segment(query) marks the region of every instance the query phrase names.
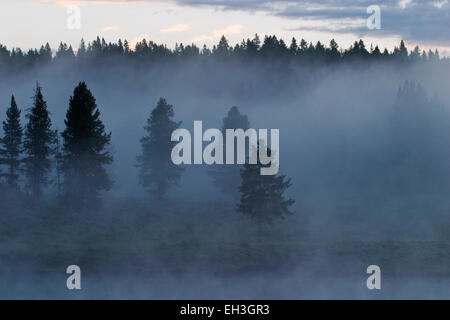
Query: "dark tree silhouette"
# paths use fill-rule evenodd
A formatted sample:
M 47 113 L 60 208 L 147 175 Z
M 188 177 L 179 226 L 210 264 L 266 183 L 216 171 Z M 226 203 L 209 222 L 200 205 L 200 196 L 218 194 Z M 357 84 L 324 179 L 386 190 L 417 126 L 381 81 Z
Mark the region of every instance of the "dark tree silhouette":
M 237 205 L 237 211 L 253 219 L 258 223 L 263 224 L 271 224 L 277 219 L 281 218 L 293 213 L 288 209 L 295 201 L 290 198 L 285 200 L 284 193 L 291 185 L 290 179 L 286 179 L 285 175 L 261 175 L 259 170 L 263 167 L 258 160 L 258 164 L 252 164 L 246 163 L 241 171 L 242 182 L 239 189 L 241 194 L 240 202 Z M 268 155 L 270 155 L 270 149 L 268 149 Z M 253 150 L 254 153 L 260 150 Z
M 58 60 L 68 61 L 72 61 L 75 59 L 75 55 L 72 46 L 68 46 L 66 43 L 62 43 L 62 41 L 59 46 L 57 53 L 56 51 L 55 59 Z
M 394 49 L 394 56 L 400 60 L 402 62 L 403 62 L 407 61 L 408 57 L 408 53 L 407 49 L 403 40 L 401 40 L 399 47 Z
M 237 140 L 235 137 L 234 165 L 217 165 L 212 167 L 207 173 L 212 177 L 215 186 L 222 192 L 230 196 L 235 200 L 238 196 L 238 189 L 241 181 L 240 172 L 242 165 L 237 165 L 237 154 L 236 150 Z M 223 120 L 222 132 L 225 137 L 226 129 L 240 129 L 247 130 L 249 127 L 248 117 L 240 113 L 239 109 L 234 105 L 229 111 L 227 115 Z M 226 147 L 224 144 L 223 156 L 226 160 Z
M 151 113 L 144 128 L 147 133 L 141 140 L 142 154 L 137 157 L 137 165 L 139 168 L 139 174 L 140 184 L 146 188 L 150 188 L 152 192 L 157 198 L 162 199 L 170 187 L 177 184 L 183 169 L 176 165 L 171 160 L 171 152 L 176 143 L 171 141 L 172 132 L 180 126 L 182 122 L 176 122 L 172 120 L 174 116 L 173 106 L 168 104 L 164 98 L 160 98 L 155 109 Z
M 18 108 L 14 96 L 12 96 L 10 106 L 6 112 L 6 121 L 3 122 L 3 127 L 4 135 L 1 140 L 0 157 L 0 162 L 7 166 L 7 172 L 5 175 L 8 187 L 18 189 L 18 184 L 17 182 L 19 177 L 18 170 L 21 162 L 20 159 L 20 155 L 22 151 L 22 145 L 23 129 L 20 122 L 21 111 Z
M 96 101 L 90 90 L 87 87 L 85 82 L 81 82 L 74 90 L 74 92 L 70 99 L 65 121 L 66 129 L 62 132 L 63 142 L 61 161 L 61 168 L 64 178 L 62 187 L 63 191 L 63 198 L 73 209 L 96 209 L 101 205 L 100 192 L 105 190 L 109 190 L 112 184 L 106 171 L 105 166 L 113 162 L 113 156 L 105 149 L 110 143 L 111 137 L 111 133 L 106 133 L 104 126 L 100 118 L 100 112 L 97 107 Z
M 368 51 L 362 40 L 356 41 L 346 50 L 339 49 L 337 42 L 332 40 L 327 48 L 319 41 L 315 44 L 306 42 L 303 38 L 298 44 L 297 39 L 292 38 L 289 46 L 282 40 L 273 35 L 265 36 L 262 45 L 258 35 L 255 35 L 254 39 L 244 39 L 232 47 L 224 36 L 221 37 L 218 44 L 213 46 L 212 51 L 204 45 L 202 49 L 198 48 L 195 44 L 187 45 L 179 42 L 172 51 L 165 45 L 145 39 L 136 43 L 135 47 L 131 49 L 128 41 L 119 39 L 117 43 L 107 43 L 104 38 L 97 37 L 94 41 L 87 43 L 82 39 L 76 55 L 71 47 L 65 43 L 61 41 L 55 56 L 52 57 L 50 45 L 46 44 L 39 49 L 31 49 L 24 53 L 19 47 L 11 50 L 0 44 L 0 74 L 8 75 L 29 69 L 36 66 L 43 66 L 51 62 L 56 63 L 60 61 L 72 61 L 78 64 L 87 64 L 93 68 L 100 68 L 111 63 L 99 63 L 103 61 L 122 63 L 126 61 L 134 63 L 138 65 L 158 63 L 162 61 L 171 63 L 188 62 L 198 59 L 234 62 L 240 61 L 247 63 L 254 60 L 263 60 L 268 65 L 287 62 L 291 65 L 301 64 L 342 63 L 350 63 L 362 61 L 380 61 L 398 64 L 405 64 L 411 62 L 441 62 L 448 63 L 450 59 L 446 57 L 440 57 L 438 50 L 423 52 L 418 60 L 419 52 L 419 47 L 409 54 L 406 45 L 403 41 L 391 51 L 377 47 L 373 50 Z
M 42 195 L 43 189 L 50 182 L 48 176 L 51 169 L 51 162 L 50 157 L 54 152 L 54 147 L 56 132 L 51 129 L 51 121 L 46 102 L 43 97 L 41 87 L 37 84 L 33 100 L 33 106 L 27 115 L 28 121 L 25 129 L 24 140 L 24 149 L 26 156 L 23 160 L 26 179 L 26 187 L 34 197 L 38 197 Z

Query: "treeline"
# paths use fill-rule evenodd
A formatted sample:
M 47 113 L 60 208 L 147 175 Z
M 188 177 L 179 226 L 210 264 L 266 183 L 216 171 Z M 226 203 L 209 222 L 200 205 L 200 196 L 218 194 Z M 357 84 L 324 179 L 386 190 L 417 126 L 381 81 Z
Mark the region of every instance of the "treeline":
M 0 188 L 8 194 L 19 193 L 39 201 L 49 194 L 53 194 L 51 186 L 56 190 L 56 197 L 66 209 L 86 211 L 99 209 L 101 205 L 101 193 L 109 190 L 113 183 L 107 172 L 107 166 L 113 162 L 113 157 L 108 149 L 111 139 L 111 133 L 106 131 L 95 99 L 85 82 L 80 82 L 70 98 L 65 120 L 65 130 L 60 133 L 53 129 L 49 111 L 40 86 L 37 84 L 34 92 L 33 103 L 26 116 L 27 122 L 23 128 L 21 121 L 21 111 L 18 107 L 14 95 L 6 112 L 6 119 L 3 123 L 3 134 L 0 140 Z M 259 222 L 270 223 L 275 219 L 291 214 L 289 207 L 295 202 L 291 199 L 285 199 L 284 192 L 292 184 L 285 176 L 260 176 L 261 164 L 246 164 L 233 166 L 217 165 L 209 173 L 219 190 L 231 196 L 237 203 L 237 211 L 255 219 Z M 180 126 L 181 122 L 174 121 L 174 108 L 162 97 L 151 113 L 144 128 L 147 133 L 141 140 L 142 153 L 136 157 L 136 165 L 139 169 L 139 180 L 142 187 L 148 190 L 155 201 L 163 201 L 178 183 L 184 170 L 171 161 L 171 152 L 176 143 L 171 140 L 172 132 Z M 249 125 L 247 117 L 239 112 L 238 107 L 232 107 L 223 121 L 222 133 L 229 129 L 247 129 Z M 240 198 L 237 202 L 236 194 L 240 194 Z
M 71 46 L 61 42 L 57 50 L 53 51 L 49 44 L 43 45 L 38 49 L 31 49 L 25 52 L 18 48 L 9 49 L 5 46 L 0 44 L 0 73 L 23 70 L 60 61 L 78 63 L 84 63 L 104 61 L 121 58 L 131 61 L 148 63 L 165 61 L 170 62 L 184 62 L 184 61 L 217 59 L 221 61 L 234 60 L 246 62 L 256 60 L 276 60 L 285 63 L 338 63 L 359 61 L 392 61 L 402 63 L 425 61 L 443 61 L 448 62 L 449 58 L 441 58 L 438 50 L 425 52 L 417 46 L 409 52 L 403 40 L 391 51 L 371 45 L 369 49 L 363 40 L 356 41 L 347 49 L 341 48 L 333 38 L 327 46 L 319 41 L 314 44 L 303 39 L 298 41 L 295 37 L 288 44 L 274 35 L 270 36 L 265 36 L 263 40 L 256 34 L 253 39 L 244 39 L 233 47 L 223 35 L 218 44 L 209 49 L 205 44 L 201 49 L 194 44 L 187 45 L 177 44 L 174 49 L 170 49 L 165 45 L 144 39 L 131 48 L 127 40 L 107 43 L 104 38 L 99 37 L 95 40 L 86 44 L 83 39 L 76 51 Z

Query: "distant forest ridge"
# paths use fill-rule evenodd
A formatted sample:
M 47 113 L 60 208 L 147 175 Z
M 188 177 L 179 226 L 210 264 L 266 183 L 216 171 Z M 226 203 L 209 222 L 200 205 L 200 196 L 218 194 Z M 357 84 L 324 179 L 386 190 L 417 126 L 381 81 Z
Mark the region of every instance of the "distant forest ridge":
M 106 42 L 104 38 L 97 37 L 94 41 L 86 43 L 82 38 L 78 50 L 74 50 L 71 46 L 61 42 L 57 50 L 53 51 L 48 43 L 37 49 L 31 49 L 25 52 L 18 48 L 9 49 L 0 43 L 0 72 L 12 68 L 16 69 L 21 67 L 24 69 L 54 61 L 90 61 L 108 57 L 113 58 L 123 57 L 136 61 L 166 61 L 197 59 L 241 60 L 246 61 L 250 59 L 279 60 L 285 62 L 324 63 L 338 63 L 344 61 L 351 61 L 360 60 L 408 62 L 425 61 L 437 61 L 449 63 L 450 59 L 446 57 L 441 58 L 437 49 L 428 51 L 422 50 L 417 46 L 409 51 L 403 40 L 391 51 L 370 45 L 369 49 L 363 40 L 356 41 L 347 49 L 342 49 L 334 39 L 326 46 L 319 41 L 315 43 L 307 42 L 303 39 L 299 40 L 293 38 L 289 44 L 273 35 L 265 36 L 263 40 L 256 34 L 253 39 L 244 39 L 233 47 L 223 35 L 218 44 L 209 49 L 205 44 L 201 49 L 194 44 L 187 45 L 177 44 L 174 49 L 170 49 L 164 44 L 158 44 L 152 41 L 144 39 L 131 48 L 128 41 L 119 39 L 117 43 Z

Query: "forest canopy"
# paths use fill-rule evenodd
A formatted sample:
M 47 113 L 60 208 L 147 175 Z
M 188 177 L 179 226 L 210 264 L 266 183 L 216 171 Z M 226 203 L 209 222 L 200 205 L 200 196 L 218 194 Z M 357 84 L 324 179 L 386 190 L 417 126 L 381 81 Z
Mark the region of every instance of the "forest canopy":
M 449 57 L 441 58 L 438 50 L 421 50 L 417 45 L 413 50 L 408 50 L 403 40 L 391 51 L 372 44 L 368 48 L 363 40 L 356 41 L 347 49 L 341 48 L 333 38 L 327 46 L 319 41 L 315 43 L 300 39 L 292 38 L 289 44 L 282 39 L 274 35 L 266 36 L 262 39 L 256 34 L 253 39 L 245 39 L 233 46 L 223 35 L 218 44 L 209 49 L 205 44 L 201 49 L 194 44 L 185 45 L 178 42 L 173 50 L 162 44 L 158 44 L 150 40 L 144 39 L 136 43 L 135 47 L 131 49 L 129 41 L 119 39 L 118 42 L 106 42 L 104 38 L 98 37 L 91 42 L 86 43 L 82 38 L 78 50 L 74 50 L 72 46 L 62 42 L 56 50 L 52 49 L 48 43 L 37 49 L 30 49 L 26 52 L 19 48 L 9 49 L 0 43 L 0 74 L 5 72 L 23 70 L 51 63 L 66 62 L 80 63 L 99 62 L 99 60 L 118 59 L 124 59 L 135 62 L 177 62 L 214 59 L 225 61 L 229 60 L 247 62 L 251 60 L 277 60 L 285 63 L 326 64 L 361 61 L 392 61 L 404 63 L 422 61 L 444 61 L 448 63 Z

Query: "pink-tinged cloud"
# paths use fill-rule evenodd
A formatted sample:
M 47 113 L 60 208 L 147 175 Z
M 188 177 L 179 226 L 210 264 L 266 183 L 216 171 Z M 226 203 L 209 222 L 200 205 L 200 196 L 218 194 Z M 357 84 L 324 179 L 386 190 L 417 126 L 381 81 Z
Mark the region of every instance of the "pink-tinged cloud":
M 183 6 L 203 8 L 207 7 L 225 10 L 237 10 L 249 12 L 261 12 L 291 21 L 322 21 L 326 22 L 367 19 L 366 9 L 374 4 L 373 0 L 247 0 L 113 0 L 86 0 L 82 1 L 70 0 L 29 0 L 57 4 L 66 6 L 75 3 L 121 3 L 168 2 Z M 377 37 L 400 37 L 407 41 L 417 41 L 423 44 L 446 46 L 450 46 L 450 26 L 449 22 L 450 6 L 450 0 L 387 0 L 379 3 L 382 13 L 382 28 L 376 32 Z M 369 36 L 375 33 L 363 23 L 355 26 L 333 30 L 322 27 L 317 28 L 311 25 L 310 31 L 327 32 L 332 35 L 339 34 L 351 34 L 361 37 Z M 203 34 L 193 39 L 209 39 L 215 36 L 208 34 Z M 302 30 L 301 25 L 297 29 Z
M 166 28 L 160 30 L 161 33 L 165 33 L 180 32 L 186 31 L 190 29 L 190 26 L 187 24 L 175 24 L 177 25 L 170 26 Z
M 225 27 L 213 30 L 210 34 L 206 35 L 201 35 L 191 38 L 190 42 L 196 43 L 204 41 L 210 41 L 219 39 L 222 35 L 226 35 L 225 36 L 233 34 L 238 34 L 242 33 L 242 28 L 243 28 L 241 24 L 233 24 L 235 25 L 230 25 Z
M 100 31 L 100 32 L 105 33 L 106 32 L 119 30 L 119 27 L 115 25 L 111 26 L 109 26 L 103 27 Z
M 82 0 L 35 0 L 33 1 L 38 2 L 46 4 L 51 4 L 62 7 L 79 6 L 83 6 L 87 5 L 88 1 Z

